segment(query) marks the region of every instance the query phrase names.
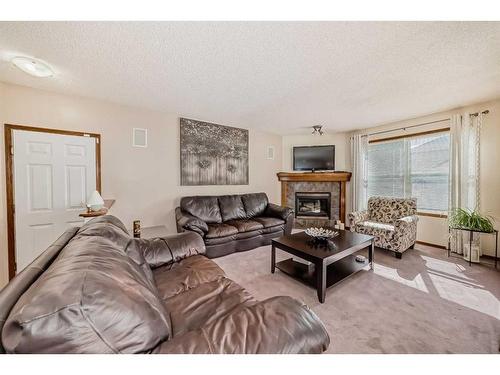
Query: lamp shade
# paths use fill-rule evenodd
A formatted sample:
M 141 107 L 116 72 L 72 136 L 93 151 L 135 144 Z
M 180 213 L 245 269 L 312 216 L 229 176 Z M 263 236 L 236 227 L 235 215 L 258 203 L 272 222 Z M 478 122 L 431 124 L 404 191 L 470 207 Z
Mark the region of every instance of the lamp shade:
M 101 210 L 104 206 L 104 201 L 98 191 L 94 191 L 90 196 L 87 202 L 87 206 L 89 206 L 92 211 L 97 211 Z

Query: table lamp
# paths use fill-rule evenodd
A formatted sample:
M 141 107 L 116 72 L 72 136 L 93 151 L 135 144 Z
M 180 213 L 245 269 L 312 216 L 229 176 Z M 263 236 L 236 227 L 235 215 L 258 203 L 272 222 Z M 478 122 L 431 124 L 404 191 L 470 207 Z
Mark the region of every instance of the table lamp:
M 97 211 L 101 210 L 104 206 L 104 201 L 98 191 L 94 191 L 90 196 L 87 202 L 87 207 L 89 207 L 91 211 Z

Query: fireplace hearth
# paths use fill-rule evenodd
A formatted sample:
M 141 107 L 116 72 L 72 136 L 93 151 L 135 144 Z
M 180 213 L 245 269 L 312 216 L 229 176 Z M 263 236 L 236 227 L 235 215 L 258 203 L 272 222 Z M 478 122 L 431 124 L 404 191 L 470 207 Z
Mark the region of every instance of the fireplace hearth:
M 295 218 L 318 218 L 331 219 L 331 192 L 295 192 Z

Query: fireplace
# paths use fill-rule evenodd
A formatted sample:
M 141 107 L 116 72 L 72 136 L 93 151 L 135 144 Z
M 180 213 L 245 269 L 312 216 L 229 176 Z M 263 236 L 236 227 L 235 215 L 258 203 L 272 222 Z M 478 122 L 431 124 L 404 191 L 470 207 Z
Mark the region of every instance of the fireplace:
M 294 223 L 294 228 L 308 228 L 312 226 L 321 227 L 333 227 L 337 219 L 345 223 L 346 215 L 346 202 L 347 182 L 350 181 L 351 173 L 338 171 L 336 172 L 324 172 L 318 173 L 302 172 L 281 172 L 277 174 L 278 178 L 281 183 L 281 204 L 294 209 L 296 213 Z M 320 213 L 317 212 L 317 204 L 308 215 L 303 215 L 305 212 L 298 212 L 296 194 L 299 193 L 307 195 L 322 194 L 321 198 L 329 199 L 323 193 L 330 193 L 330 206 L 322 211 L 320 206 Z
M 295 192 L 295 218 L 318 218 L 331 219 L 331 192 Z

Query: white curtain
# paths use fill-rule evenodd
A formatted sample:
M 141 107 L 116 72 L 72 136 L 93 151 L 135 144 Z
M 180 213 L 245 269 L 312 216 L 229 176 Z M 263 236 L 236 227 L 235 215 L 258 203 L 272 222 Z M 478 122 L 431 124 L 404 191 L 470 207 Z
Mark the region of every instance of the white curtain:
M 367 209 L 368 167 L 368 136 L 364 134 L 358 134 L 351 137 L 351 158 L 352 172 L 351 187 L 352 199 L 351 199 L 353 211 L 359 211 Z
M 472 116 L 467 113 L 462 116 L 458 114 L 452 116 L 450 127 L 450 176 L 449 207 L 450 211 L 456 208 L 461 208 L 475 210 L 479 210 L 480 199 L 479 194 L 480 160 L 480 133 L 483 121 L 483 113 L 476 116 Z M 468 237 L 464 239 L 465 234 L 459 231 L 452 231 L 450 239 L 450 246 L 452 251 L 463 255 L 463 241 L 469 241 Z M 474 238 L 473 247 L 477 247 L 480 252 L 479 236 Z

